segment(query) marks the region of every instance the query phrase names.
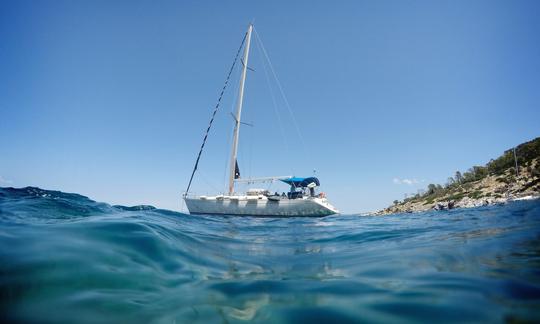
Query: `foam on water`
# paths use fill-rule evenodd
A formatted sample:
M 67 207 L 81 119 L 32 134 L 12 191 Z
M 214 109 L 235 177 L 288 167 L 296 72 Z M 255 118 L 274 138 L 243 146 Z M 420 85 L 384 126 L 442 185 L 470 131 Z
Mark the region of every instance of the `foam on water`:
M 16 189 L 0 187 L 0 320 L 31 322 L 267 322 L 399 322 L 430 321 L 455 322 L 462 321 L 501 322 L 540 319 L 540 201 L 521 201 L 505 205 L 439 212 L 362 217 L 341 215 L 322 218 L 244 218 L 188 215 L 144 206 L 124 207 L 95 202 L 83 196 L 33 188 Z

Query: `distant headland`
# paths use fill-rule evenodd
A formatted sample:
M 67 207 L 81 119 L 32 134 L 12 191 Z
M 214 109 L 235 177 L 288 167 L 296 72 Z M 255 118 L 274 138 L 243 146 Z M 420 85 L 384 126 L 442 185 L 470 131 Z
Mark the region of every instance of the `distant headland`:
M 453 177 L 449 177 L 446 185 L 434 184 L 429 184 L 427 189 L 401 201 L 396 200 L 393 205 L 374 213 L 380 215 L 396 213 L 425 211 L 433 209 L 437 210 L 474 207 L 486 205 L 506 203 L 513 200 L 530 199 L 540 197 L 540 137 L 521 144 L 504 152 L 500 157 L 490 160 L 485 166 L 474 166 L 464 173 L 457 171 Z

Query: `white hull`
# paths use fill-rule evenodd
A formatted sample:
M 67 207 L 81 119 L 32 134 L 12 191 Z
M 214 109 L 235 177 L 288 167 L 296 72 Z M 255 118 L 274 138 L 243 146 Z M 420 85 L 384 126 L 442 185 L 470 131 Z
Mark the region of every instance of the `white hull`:
M 305 216 L 317 217 L 326 216 L 339 213 L 337 209 L 327 202 L 325 198 L 284 199 L 277 201 L 268 200 L 265 196 L 253 197 L 244 196 L 216 197 L 203 197 L 193 198 L 184 198 L 190 214 L 206 214 L 221 215 L 283 217 L 292 217 Z

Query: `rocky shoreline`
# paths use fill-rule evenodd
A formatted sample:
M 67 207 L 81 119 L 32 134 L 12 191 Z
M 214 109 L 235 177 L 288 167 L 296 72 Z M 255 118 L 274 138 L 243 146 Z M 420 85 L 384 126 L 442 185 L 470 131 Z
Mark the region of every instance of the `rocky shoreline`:
M 379 211 L 372 213 L 372 215 L 384 215 L 388 214 L 422 212 L 432 210 L 446 210 L 460 208 L 470 208 L 489 205 L 504 204 L 513 201 L 535 199 L 540 198 L 540 158 L 534 158 L 527 161 L 518 171 L 513 166 L 496 173 L 486 173 L 477 180 L 464 181 L 459 179 L 444 186 L 436 185 L 430 185 L 432 190 L 422 195 L 418 194 L 403 201 L 395 201 L 393 205 Z M 489 165 L 485 167 L 474 167 L 488 169 Z
M 540 195 L 530 195 L 526 196 L 509 197 L 499 198 L 493 198 L 479 199 L 465 198 L 459 201 L 449 200 L 451 201 L 442 201 L 438 202 L 431 206 L 424 208 L 417 208 L 399 209 L 401 208 L 394 209 L 390 207 L 390 209 L 386 209 L 373 213 L 375 215 L 382 215 L 398 213 L 404 213 L 423 212 L 431 210 L 448 210 L 462 208 L 472 208 L 484 206 L 495 205 L 500 205 L 515 201 L 540 199 Z
M 535 194 L 523 195 L 510 195 L 506 197 L 491 197 L 472 199 L 474 198 L 465 197 L 460 200 L 448 200 L 442 199 L 430 204 L 431 203 L 413 204 L 408 204 L 395 206 L 391 206 L 382 210 L 369 214 L 372 215 L 385 215 L 399 213 L 404 213 L 425 212 L 431 210 L 448 210 L 460 208 L 472 208 L 484 206 L 505 204 L 513 201 L 528 200 L 540 199 L 540 193 L 533 193 Z

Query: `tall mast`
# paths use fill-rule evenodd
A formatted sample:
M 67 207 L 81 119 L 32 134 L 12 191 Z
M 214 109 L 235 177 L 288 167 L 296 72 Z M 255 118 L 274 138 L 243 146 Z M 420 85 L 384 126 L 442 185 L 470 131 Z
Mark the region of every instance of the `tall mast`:
M 253 27 L 251 23 L 248 28 L 247 34 L 246 45 L 244 50 L 244 54 L 242 62 L 243 64 L 242 71 L 239 88 L 239 92 L 235 118 L 235 123 L 231 156 L 230 165 L 229 188 L 229 195 L 232 195 L 234 192 L 234 183 L 236 171 L 237 159 L 237 155 L 239 135 L 241 115 L 242 108 L 243 102 L 244 88 L 247 71 L 251 35 Z

